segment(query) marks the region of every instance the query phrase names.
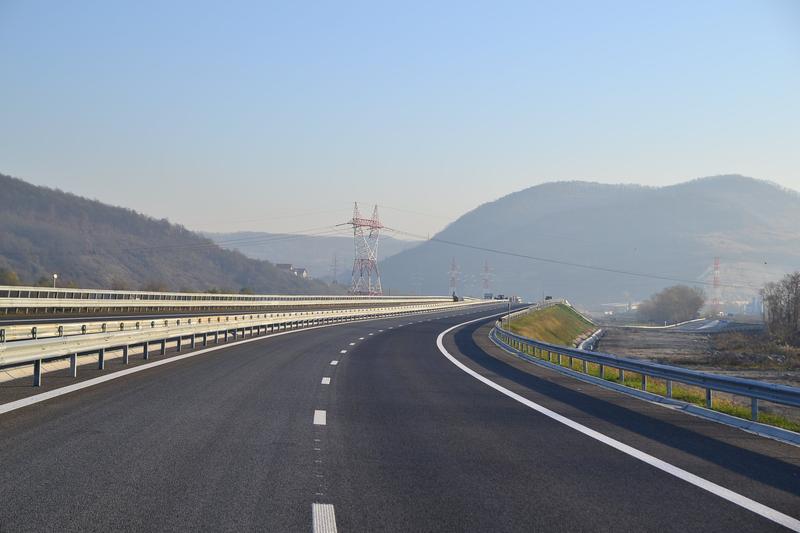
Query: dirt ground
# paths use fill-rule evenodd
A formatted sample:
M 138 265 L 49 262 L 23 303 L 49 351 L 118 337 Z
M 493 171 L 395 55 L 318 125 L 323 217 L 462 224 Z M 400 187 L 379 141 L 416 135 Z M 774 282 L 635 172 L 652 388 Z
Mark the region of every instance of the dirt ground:
M 700 371 L 705 371 L 792 386 L 800 388 L 800 350 L 795 351 L 776 348 L 757 336 L 748 336 L 740 334 L 717 334 L 713 335 L 672 331 L 636 329 L 615 327 L 604 327 L 605 334 L 595 350 L 629 358 L 644 359 L 665 364 L 669 364 Z M 800 417 L 798 410 L 771 404 L 767 410 L 786 415 L 793 419 Z

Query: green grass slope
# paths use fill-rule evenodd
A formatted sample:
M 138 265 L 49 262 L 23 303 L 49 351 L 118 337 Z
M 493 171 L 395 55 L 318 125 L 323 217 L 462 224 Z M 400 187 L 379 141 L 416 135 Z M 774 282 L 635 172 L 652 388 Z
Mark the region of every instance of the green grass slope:
M 515 317 L 511 322 L 511 330 L 515 333 L 533 339 L 557 345 L 572 346 L 576 339 L 597 329 L 593 324 L 569 306 L 562 304 L 558 304 L 547 308 L 533 311 L 521 316 Z

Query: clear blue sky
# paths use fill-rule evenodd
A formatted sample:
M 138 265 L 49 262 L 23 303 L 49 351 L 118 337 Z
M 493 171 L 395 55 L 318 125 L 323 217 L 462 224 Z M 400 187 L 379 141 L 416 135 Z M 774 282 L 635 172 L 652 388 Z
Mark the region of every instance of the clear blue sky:
M 708 175 L 739 172 L 800 190 L 800 2 L 794 1 L 451 2 L 150 2 L 0 0 L 0 171 L 206 230 L 248 229 L 290 231 L 330 224 L 346 218 L 351 200 L 381 203 L 387 224 L 422 234 L 435 231 L 466 210 L 515 190 L 551 180 L 578 179 L 660 185 Z

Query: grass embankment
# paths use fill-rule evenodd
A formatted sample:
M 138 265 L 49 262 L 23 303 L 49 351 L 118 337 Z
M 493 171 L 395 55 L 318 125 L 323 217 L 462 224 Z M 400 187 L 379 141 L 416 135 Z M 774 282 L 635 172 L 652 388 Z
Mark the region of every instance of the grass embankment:
M 568 306 L 559 304 L 548 308 L 531 312 L 513 319 L 511 325 L 512 331 L 519 335 L 549 343 L 565 346 L 572 346 L 575 340 L 595 330 L 595 326 Z M 588 362 L 584 368 L 582 361 L 564 356 L 560 357 L 554 352 L 526 350 L 530 354 L 571 369 L 641 390 L 642 386 L 642 376 L 632 372 L 623 373 L 614 368 L 605 367 L 601 375 L 600 365 Z M 717 393 L 713 397 L 712 409 L 744 419 L 750 419 L 750 407 L 736 402 L 728 395 Z M 672 395 L 674 399 L 705 407 L 705 390 L 673 382 Z M 758 420 L 759 422 L 779 427 L 800 433 L 800 423 L 780 415 L 760 410 Z M 664 396 L 667 392 L 666 383 L 662 380 L 648 378 L 646 388 L 648 392 Z
M 544 342 L 566 346 L 572 346 L 576 339 L 594 331 L 597 327 L 567 305 L 558 304 L 547 308 L 530 312 L 524 315 L 516 317 L 511 321 L 511 330 L 516 334 Z
M 641 390 L 642 380 L 641 375 L 630 372 L 625 372 L 624 377 L 618 369 L 606 367 L 602 377 L 599 365 L 587 362 L 586 373 L 596 377 L 601 377 L 607 381 L 623 384 L 629 387 Z M 711 409 L 743 419 L 750 419 L 750 408 L 735 402 L 731 399 L 723 397 L 723 393 L 715 393 Z M 672 390 L 672 398 L 681 401 L 705 407 L 705 390 L 695 387 L 673 383 Z M 796 432 L 800 432 L 800 423 L 780 415 L 760 410 L 758 418 L 758 422 L 790 430 Z M 665 381 L 648 377 L 646 391 L 666 397 L 667 389 Z M 561 357 L 560 365 L 579 372 L 583 371 L 582 362 L 573 358 L 571 366 L 568 356 Z M 551 362 L 558 364 L 558 357 L 553 354 Z M 546 354 L 535 354 L 546 359 Z

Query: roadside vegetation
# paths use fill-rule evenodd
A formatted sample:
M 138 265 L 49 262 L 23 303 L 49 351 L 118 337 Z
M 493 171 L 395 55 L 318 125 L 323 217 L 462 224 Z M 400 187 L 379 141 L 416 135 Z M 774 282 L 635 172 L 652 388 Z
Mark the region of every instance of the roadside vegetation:
M 800 347 L 800 270 L 787 275 L 779 281 L 767 284 L 762 291 L 764 307 L 765 322 L 770 336 L 775 340 L 781 343 Z
M 581 360 L 542 351 L 535 352 L 528 350 L 530 354 L 575 371 L 580 372 L 612 382 L 618 383 L 635 389 L 642 390 L 642 375 L 631 372 L 623 372 L 614 368 L 606 367 L 601 371 L 600 365 L 587 362 L 585 366 Z M 713 397 L 712 409 L 739 418 L 750 420 L 750 409 L 748 403 L 745 399 L 738 400 L 733 395 L 716 392 Z M 671 398 L 702 407 L 706 407 L 705 393 L 703 389 L 673 382 Z M 758 422 L 778 427 L 800 433 L 800 421 L 786 416 L 782 414 L 768 411 L 762 406 L 758 418 Z M 645 391 L 662 396 L 667 396 L 666 381 L 653 378 L 647 378 Z
M 511 322 L 511 331 L 519 335 L 544 342 L 566 346 L 573 346 L 577 340 L 591 333 L 596 329 L 595 325 L 567 305 L 559 304 L 539 310 L 536 310 L 514 318 Z
M 647 323 L 654 323 L 659 324 L 668 323 L 672 324 L 691 320 L 697 317 L 705 302 L 705 295 L 701 289 L 689 287 L 685 285 L 677 285 L 667 288 L 653 295 L 648 299 L 640 303 L 637 312 L 637 320 Z
M 800 371 L 800 347 L 796 347 L 782 343 L 765 333 L 741 333 L 736 332 L 716 334 L 710 337 L 711 351 L 705 364 L 721 368 L 740 369 L 773 370 Z

